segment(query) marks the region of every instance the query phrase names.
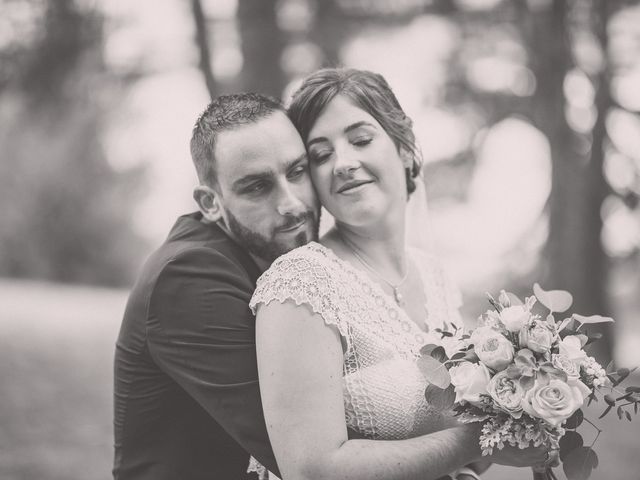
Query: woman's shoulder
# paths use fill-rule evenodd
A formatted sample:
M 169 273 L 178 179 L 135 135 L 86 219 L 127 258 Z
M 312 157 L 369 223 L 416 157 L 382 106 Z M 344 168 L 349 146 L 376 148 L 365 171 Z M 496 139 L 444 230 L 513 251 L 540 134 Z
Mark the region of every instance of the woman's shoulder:
M 250 302 L 250 307 L 256 315 L 261 305 L 266 306 L 275 301 L 280 303 L 291 302 L 296 306 L 305 305 L 309 306 L 312 312 L 321 316 L 327 325 L 335 325 L 342 336 L 347 336 L 348 330 L 345 322 L 341 320 L 340 312 L 344 310 L 345 295 L 341 288 L 339 270 L 340 262 L 332 251 L 318 243 L 312 242 L 304 246 L 299 247 L 283 255 L 274 261 L 270 268 L 258 279 L 257 286 Z
M 312 269 L 326 269 L 331 260 L 330 252 L 327 248 L 316 242 L 312 242 L 296 248 L 278 257 L 271 265 L 261 276 L 258 280 L 258 285 L 265 282 L 274 277 L 283 275 L 289 277 L 300 274 Z
M 282 301 L 289 298 L 294 300 L 298 303 L 315 301 L 329 290 L 333 281 L 332 274 L 333 269 L 331 265 L 334 260 L 331 251 L 317 242 L 310 243 L 292 250 L 276 259 L 269 268 L 259 277 L 250 305 L 254 311 L 259 303 L 267 304 L 272 300 L 277 299 Z

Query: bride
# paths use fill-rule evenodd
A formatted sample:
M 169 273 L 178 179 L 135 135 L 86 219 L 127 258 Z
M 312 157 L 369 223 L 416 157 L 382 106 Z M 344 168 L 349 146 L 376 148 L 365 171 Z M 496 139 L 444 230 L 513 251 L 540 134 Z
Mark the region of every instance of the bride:
M 434 479 L 449 475 L 459 479 L 479 478 L 465 466 L 481 460 L 478 424 L 461 425 L 426 403 L 424 395 L 426 383 L 416 364 L 422 345 L 442 341 L 434 329 L 447 330 L 453 334 L 445 347 L 453 350 L 462 330 L 457 308 L 458 303 L 436 258 L 406 246 L 405 212 L 409 195 L 413 192 L 420 166 L 411 123 L 384 79 L 378 74 L 352 69 L 324 69 L 309 76 L 294 97 L 288 113 L 307 146 L 311 177 L 320 201 L 335 219 L 335 226 L 319 240 L 282 255 L 260 279 L 250 305 L 257 315 L 256 344 L 262 402 L 271 443 L 284 479 Z M 522 450 L 508 446 L 488 459 L 493 462 L 517 467 L 544 463 L 545 452 L 541 447 Z M 348 438 L 348 429 L 357 432 L 360 438 Z

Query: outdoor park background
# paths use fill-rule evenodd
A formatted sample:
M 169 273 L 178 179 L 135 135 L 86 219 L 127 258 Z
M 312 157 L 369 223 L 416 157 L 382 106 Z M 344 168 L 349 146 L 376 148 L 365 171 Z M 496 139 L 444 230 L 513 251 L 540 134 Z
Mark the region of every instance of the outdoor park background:
M 195 209 L 190 192 L 196 181 L 187 151 L 191 127 L 211 95 L 247 89 L 286 97 L 301 76 L 324 65 L 349 65 L 384 73 L 412 118 L 424 154 L 433 242 L 463 290 L 469 322 L 485 309 L 484 292 L 507 288 L 523 296 L 536 280 L 546 288 L 565 288 L 575 295 L 574 311 L 582 314 L 603 313 L 617 318 L 597 354 L 602 361 L 613 357 L 619 366 L 640 366 L 640 8 L 638 2 L 615 0 L 173 0 L 0 0 L 0 405 L 0 479 L 94 480 L 110 478 L 111 456 L 112 354 L 127 291 L 145 256 L 161 242 L 177 215 Z M 640 420 L 619 422 L 615 413 L 596 423 L 605 428 L 596 445 L 601 462 L 592 479 L 640 479 Z M 530 472 L 493 468 L 486 479 L 530 479 Z M 589 417 L 595 420 L 603 407 L 596 404 Z M 594 437 L 587 424 L 581 430 L 586 439 Z

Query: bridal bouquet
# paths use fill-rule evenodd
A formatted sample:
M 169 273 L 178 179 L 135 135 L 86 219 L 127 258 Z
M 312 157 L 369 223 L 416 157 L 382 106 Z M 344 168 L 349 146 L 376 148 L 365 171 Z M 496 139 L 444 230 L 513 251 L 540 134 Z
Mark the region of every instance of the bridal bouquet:
M 462 335 L 461 349 L 448 357 L 443 347 L 431 344 L 423 347 L 419 364 L 429 383 L 425 393 L 428 402 L 443 409 L 453 407 L 454 414 L 464 423 L 483 422 L 480 444 L 483 455 L 491 455 L 494 448 L 501 449 L 507 444 L 521 448 L 541 445 L 558 453 L 568 480 L 585 480 L 599 461 L 592 445 L 585 447 L 582 436 L 575 430 L 584 420 L 599 429 L 583 415 L 582 407 L 602 396 L 607 405 L 600 419 L 615 407 L 619 417 L 631 420 L 630 408 L 637 414 L 640 402 L 640 387 L 632 386 L 620 391 L 619 384 L 632 372 L 628 369 L 614 369 L 611 363 L 606 369 L 584 351 L 585 346 L 602 336 L 582 330 L 583 325 L 614 321 L 610 318 L 597 315 L 587 317 L 574 314 L 557 321 L 554 315 L 568 310 L 572 303 L 572 297 L 568 292 L 560 290 L 545 291 L 536 283 L 533 289 L 534 295 L 522 301 L 512 294 L 502 290 L 497 300 L 488 295 L 492 309 L 481 315 L 478 327 L 469 334 Z M 556 478 L 550 466 L 534 469 L 534 479 L 552 480 Z M 458 332 L 437 330 L 444 337 L 458 336 Z

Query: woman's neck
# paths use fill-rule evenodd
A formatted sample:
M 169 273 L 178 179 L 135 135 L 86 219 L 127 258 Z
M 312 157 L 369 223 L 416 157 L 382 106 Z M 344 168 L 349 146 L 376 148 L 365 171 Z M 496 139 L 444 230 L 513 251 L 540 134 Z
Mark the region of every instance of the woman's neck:
M 406 275 L 408 266 L 406 257 L 405 244 L 404 221 L 400 224 L 384 228 L 358 227 L 348 226 L 337 222 L 335 227 L 328 233 L 327 238 L 333 242 L 338 241 L 343 248 L 343 252 L 355 257 L 356 262 L 364 263 L 369 268 L 392 283 L 402 280 Z

